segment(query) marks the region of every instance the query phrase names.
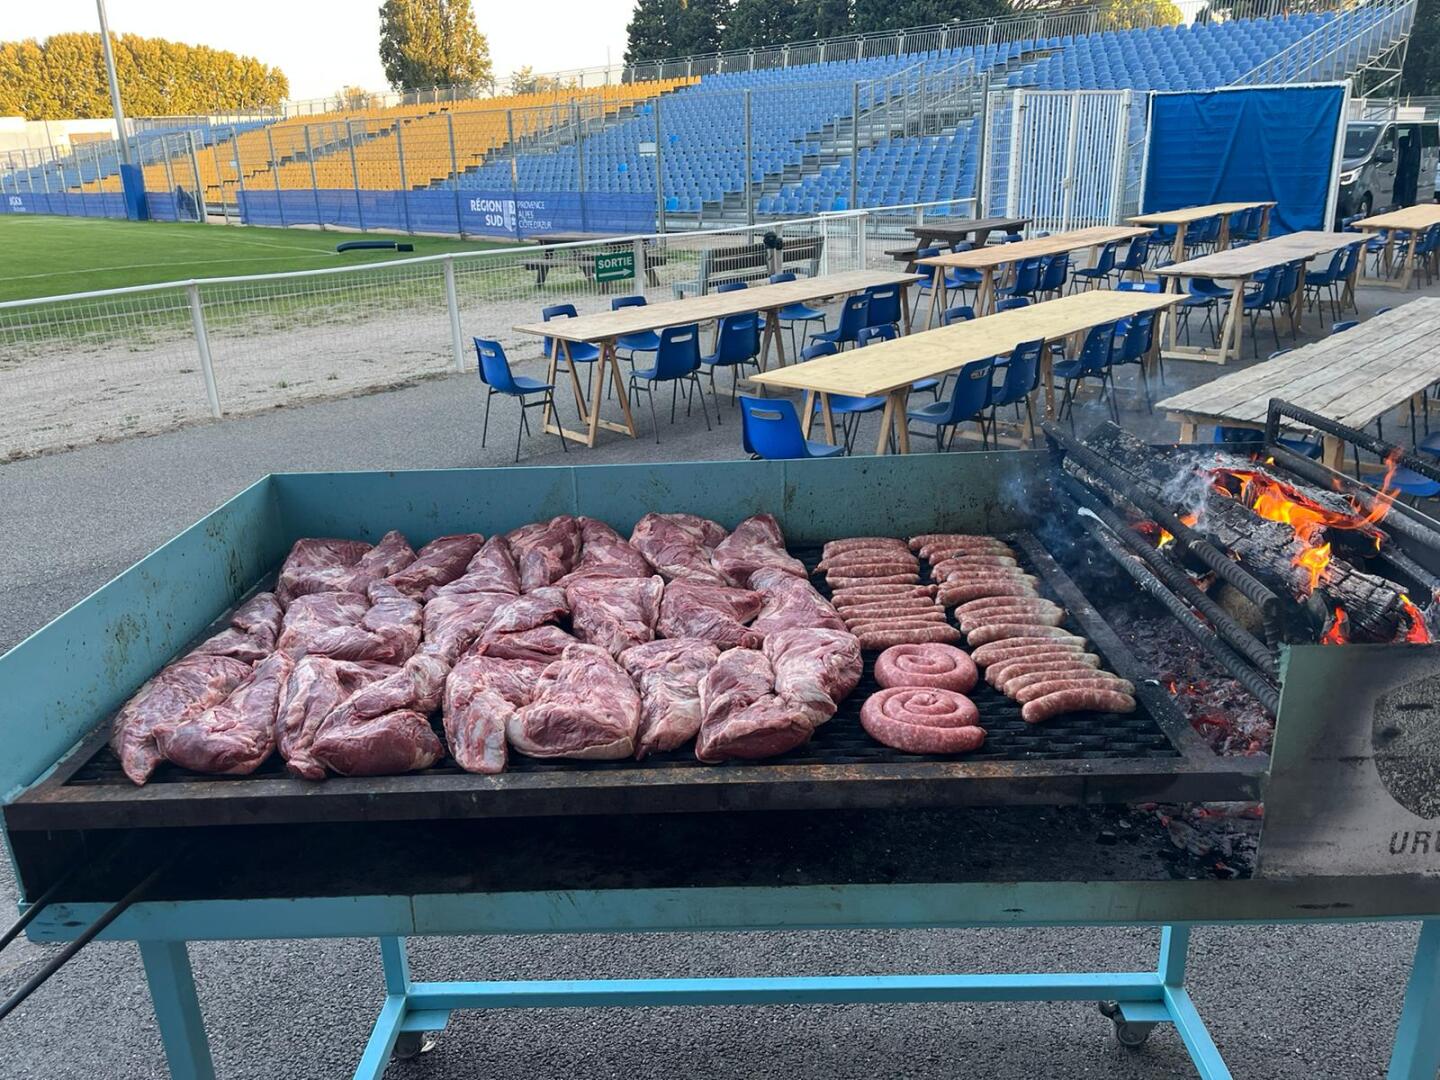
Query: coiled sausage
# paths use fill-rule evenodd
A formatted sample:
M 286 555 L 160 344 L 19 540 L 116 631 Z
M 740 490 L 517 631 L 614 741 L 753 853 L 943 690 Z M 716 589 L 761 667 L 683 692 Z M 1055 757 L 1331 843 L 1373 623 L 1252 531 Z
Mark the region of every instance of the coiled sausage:
M 887 649 L 876 659 L 874 671 L 876 681 L 885 688 L 905 686 L 937 688 L 963 694 L 972 689 L 978 681 L 978 669 L 968 655 L 958 648 L 940 643 L 898 645 Z
M 985 732 L 978 725 L 979 713 L 973 702 L 959 693 L 941 689 L 917 687 L 896 687 L 881 690 L 869 697 L 861 708 L 861 725 L 875 740 L 893 748 L 912 753 L 964 753 L 978 748 L 984 742 Z

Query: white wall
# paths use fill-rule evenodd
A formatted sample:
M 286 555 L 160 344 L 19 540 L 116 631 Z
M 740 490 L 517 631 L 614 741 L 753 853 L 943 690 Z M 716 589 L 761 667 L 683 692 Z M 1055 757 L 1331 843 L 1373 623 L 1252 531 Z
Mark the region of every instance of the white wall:
M 115 127 L 113 118 L 76 119 L 69 120 L 29 121 L 22 117 L 0 117 L 0 151 L 27 149 L 37 150 L 43 147 L 55 146 L 69 147 L 71 134 L 96 134 L 114 137 Z

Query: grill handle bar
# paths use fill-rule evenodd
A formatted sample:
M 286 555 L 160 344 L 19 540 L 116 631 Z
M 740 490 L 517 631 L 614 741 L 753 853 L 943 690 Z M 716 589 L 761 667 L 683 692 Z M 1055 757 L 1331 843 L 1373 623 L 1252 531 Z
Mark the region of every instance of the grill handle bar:
M 1212 625 L 1214 634 L 1224 639 L 1265 675 L 1274 676 L 1276 668 L 1276 659 L 1272 651 L 1201 590 L 1178 568 L 1149 544 L 1081 483 L 1071 477 L 1063 476 L 1061 481 L 1066 493 L 1081 507 L 1102 522 L 1108 533 L 1102 534 L 1092 527 L 1094 520 L 1083 521 L 1108 551 L 1114 546 L 1105 542 L 1107 535 L 1127 547 L 1146 564 L 1150 572 L 1164 584 L 1167 589 L 1205 617 Z M 1211 644 L 1208 634 L 1205 644 Z
M 1122 493 L 1175 537 L 1176 541 L 1225 581 L 1237 589 L 1260 610 L 1268 643 L 1273 645 L 1290 639 L 1282 614 L 1280 598 L 1197 532 L 1184 524 L 1167 508 L 1138 485 L 1129 481 L 1105 459 L 1049 421 L 1044 421 L 1041 428 L 1050 440 L 1083 467 Z
M 75 872 L 73 868 L 45 889 L 36 899 L 0 937 L 0 952 L 7 948 L 53 899 Z
M 152 871 L 57 954 L 0 1005 L 0 1021 L 21 1004 L 85 946 L 102 932 L 127 909 L 146 895 L 155 884 L 174 864 L 180 854 L 179 850 Z
M 1111 532 L 1100 518 L 1078 511 L 1078 516 L 1085 528 L 1092 533 L 1119 566 L 1148 593 L 1161 602 L 1187 632 L 1213 655 L 1236 680 L 1257 699 L 1272 717 L 1278 715 L 1279 690 L 1224 642 L 1213 628 L 1202 622 L 1181 599 L 1177 596 L 1136 557 L 1128 554 L 1106 540 Z
M 1394 457 L 1403 465 L 1432 480 L 1440 481 L 1440 466 L 1410 453 L 1405 448 L 1278 398 L 1271 398 L 1268 405 L 1265 432 L 1266 444 L 1275 444 L 1279 435 L 1280 419 L 1283 416 L 1367 450 L 1384 460 Z

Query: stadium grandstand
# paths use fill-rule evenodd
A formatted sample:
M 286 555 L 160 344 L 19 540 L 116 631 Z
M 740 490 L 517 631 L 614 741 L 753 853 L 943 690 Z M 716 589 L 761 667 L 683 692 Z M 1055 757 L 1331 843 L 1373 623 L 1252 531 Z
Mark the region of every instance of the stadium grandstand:
M 708 222 L 972 198 L 981 184 L 982 129 L 992 93 L 1010 91 L 1173 91 L 1353 78 L 1378 90 L 1396 71 L 1414 19 L 1414 0 L 1380 0 L 1322 10 L 1269 10 L 1254 17 L 1119 30 L 1103 30 L 1093 8 L 900 32 L 880 38 L 809 42 L 746 54 L 658 61 L 626 69 L 605 86 L 561 81 L 545 92 L 251 119 L 228 124 L 170 118 L 133 136 L 134 159 L 143 164 L 146 192 L 198 191 L 205 213 L 269 224 L 310 223 L 466 232 L 466 200 L 581 194 L 595 203 L 590 224 L 616 208 Z M 118 147 L 94 142 L 0 166 L 0 190 L 46 197 L 51 210 L 75 196 L 115 196 L 120 190 Z

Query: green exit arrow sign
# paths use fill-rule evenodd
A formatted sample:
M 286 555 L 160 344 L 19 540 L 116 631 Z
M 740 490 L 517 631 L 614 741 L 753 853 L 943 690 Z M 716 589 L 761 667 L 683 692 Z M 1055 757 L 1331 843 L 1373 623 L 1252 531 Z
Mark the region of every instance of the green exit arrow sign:
M 596 254 L 595 259 L 595 279 L 599 284 L 636 278 L 634 250 L 619 252 Z

